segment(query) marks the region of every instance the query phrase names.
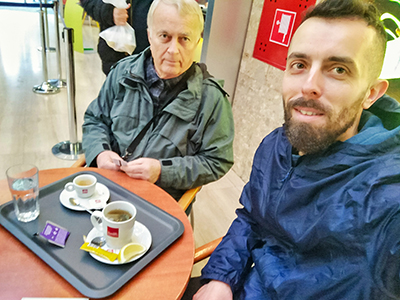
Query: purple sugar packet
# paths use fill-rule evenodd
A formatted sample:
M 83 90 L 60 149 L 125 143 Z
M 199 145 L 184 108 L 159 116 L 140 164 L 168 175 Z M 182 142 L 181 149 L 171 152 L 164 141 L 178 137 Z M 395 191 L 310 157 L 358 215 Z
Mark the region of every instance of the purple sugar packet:
M 70 233 L 68 230 L 50 221 L 46 221 L 46 224 L 42 232 L 40 232 L 40 236 L 41 236 L 48 240 L 49 242 L 61 247 L 65 247 L 66 241 Z

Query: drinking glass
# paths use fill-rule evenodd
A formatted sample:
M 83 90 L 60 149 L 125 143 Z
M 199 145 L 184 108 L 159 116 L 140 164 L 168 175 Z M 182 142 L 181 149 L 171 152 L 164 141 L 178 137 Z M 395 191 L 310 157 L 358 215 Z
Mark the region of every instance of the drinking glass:
M 9 188 L 11 192 L 13 200 L 15 214 L 18 220 L 22 222 L 29 222 L 36 219 L 38 216 L 40 211 L 38 199 L 39 192 L 38 183 L 38 169 L 36 166 L 28 164 L 19 164 L 9 168 L 6 172 Z

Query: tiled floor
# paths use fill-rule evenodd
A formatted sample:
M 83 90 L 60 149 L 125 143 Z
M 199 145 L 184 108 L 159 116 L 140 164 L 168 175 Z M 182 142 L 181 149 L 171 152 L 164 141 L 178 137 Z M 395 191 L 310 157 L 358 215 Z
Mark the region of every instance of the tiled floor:
M 52 95 L 37 94 L 32 92 L 33 86 L 42 84 L 44 80 L 43 73 L 42 54 L 38 49 L 41 45 L 38 8 L 25 9 L 5 8 L 0 6 L 0 74 L 0 179 L 5 179 L 5 170 L 11 165 L 21 162 L 36 164 L 41 169 L 64 167 L 69 167 L 74 161 L 63 160 L 55 157 L 50 149 L 59 142 L 69 140 L 69 120 L 66 89 L 62 89 L 60 93 Z M 194 205 L 195 217 L 195 244 L 198 246 L 224 235 L 235 215 L 234 211 L 239 205 L 238 201 L 244 182 L 231 170 L 226 176 L 217 182 L 204 186 L 200 192 Z M 95 98 L 105 77 L 101 71 L 100 61 L 96 53 L 83 53 L 74 52 L 76 85 L 76 107 L 78 138 L 81 139 L 81 128 L 84 112 L 89 103 Z M 47 53 L 49 79 L 57 79 L 56 57 L 55 53 Z M 49 23 L 50 47 L 55 47 L 55 38 L 52 12 L 48 12 Z M 84 36 L 87 42 L 96 35 L 97 28 L 84 25 Z M 65 78 L 65 67 L 66 57 L 62 51 L 62 62 L 63 78 Z M 194 269 L 194 275 L 199 273 L 200 265 Z

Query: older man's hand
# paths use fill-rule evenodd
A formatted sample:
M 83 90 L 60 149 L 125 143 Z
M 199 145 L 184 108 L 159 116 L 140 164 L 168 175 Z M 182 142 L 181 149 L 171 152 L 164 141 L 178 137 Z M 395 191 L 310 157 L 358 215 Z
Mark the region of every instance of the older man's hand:
M 121 170 L 128 174 L 131 178 L 146 180 L 154 184 L 158 179 L 160 175 L 161 171 L 161 164 L 159 160 L 151 158 L 140 158 L 135 160 L 128 162 L 128 164 L 120 167 Z
M 193 300 L 231 300 L 233 299 L 233 295 L 231 289 L 229 285 L 223 282 L 215 280 L 212 280 L 207 284 L 201 287 L 195 295 L 194 294 Z
M 122 26 L 126 24 L 128 19 L 128 14 L 127 10 L 129 9 L 130 5 L 129 3 L 129 5 L 126 9 L 122 8 L 114 8 L 113 13 L 113 18 L 115 25 L 117 25 Z
M 122 160 L 122 158 L 116 153 L 112 151 L 103 151 L 97 156 L 96 160 L 98 168 L 105 169 L 116 170 L 120 170 L 120 167 L 116 165 L 113 161 L 114 159 L 118 160 Z

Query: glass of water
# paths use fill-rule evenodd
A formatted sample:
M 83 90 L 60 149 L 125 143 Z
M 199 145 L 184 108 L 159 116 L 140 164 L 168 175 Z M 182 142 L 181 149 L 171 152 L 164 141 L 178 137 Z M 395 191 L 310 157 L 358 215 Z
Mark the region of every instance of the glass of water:
M 39 192 L 38 185 L 38 169 L 36 166 L 27 164 L 20 164 L 10 167 L 6 172 L 9 186 L 13 199 L 15 213 L 18 220 L 22 222 L 28 222 L 34 220 L 38 217 L 40 211 L 38 199 Z

